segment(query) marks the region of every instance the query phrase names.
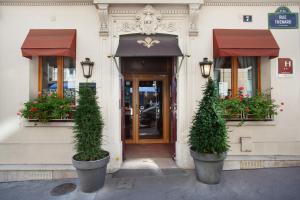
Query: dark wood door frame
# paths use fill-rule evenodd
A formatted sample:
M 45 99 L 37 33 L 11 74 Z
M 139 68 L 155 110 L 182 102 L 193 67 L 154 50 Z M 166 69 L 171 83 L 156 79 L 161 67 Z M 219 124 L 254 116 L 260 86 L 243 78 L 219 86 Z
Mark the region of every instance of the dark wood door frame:
M 133 81 L 133 115 L 133 128 L 132 130 L 133 134 L 133 138 L 131 139 L 125 140 L 125 143 L 132 144 L 132 143 L 137 144 L 161 143 L 169 143 L 170 139 L 170 119 L 169 121 L 170 113 L 170 102 L 169 93 L 170 95 L 169 86 L 169 77 L 166 75 L 152 75 L 148 74 L 144 75 L 140 74 L 138 75 L 134 74 L 136 75 L 125 75 L 124 77 L 124 81 L 129 80 Z M 143 139 L 139 138 L 139 120 L 140 116 L 139 109 L 138 104 L 139 106 L 139 92 L 138 94 L 139 81 L 150 81 L 153 80 L 159 80 L 163 82 L 163 89 L 162 93 L 163 99 L 163 138 L 161 139 Z
M 169 137 L 167 142 L 171 144 L 172 152 L 172 156 L 175 157 L 175 144 L 177 140 L 177 81 L 176 77 L 177 61 L 177 57 L 171 57 L 167 59 L 167 63 L 166 63 L 169 67 L 170 70 L 167 70 L 167 73 L 147 73 L 147 75 L 156 75 L 161 74 L 168 75 L 168 95 L 167 95 L 170 103 L 168 107 L 169 111 Z M 123 159 L 125 158 L 124 156 L 126 156 L 125 151 L 125 120 L 124 118 L 125 114 L 124 89 L 124 85 L 125 77 L 123 77 L 119 80 L 121 80 L 121 103 L 120 101 L 121 107 L 121 130 L 123 146 Z M 142 75 L 142 73 L 137 73 L 131 74 L 127 72 L 124 71 L 124 64 L 131 64 L 123 61 L 127 58 L 121 58 L 121 68 L 122 72 L 126 78 L 134 77 L 134 76 L 138 75 Z

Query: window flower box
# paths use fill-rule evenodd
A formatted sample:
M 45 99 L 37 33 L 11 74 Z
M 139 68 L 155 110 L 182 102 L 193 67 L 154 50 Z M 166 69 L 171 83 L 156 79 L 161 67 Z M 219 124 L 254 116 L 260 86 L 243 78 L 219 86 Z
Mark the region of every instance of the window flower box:
M 277 112 L 279 105 L 277 105 L 273 99 L 271 99 L 270 95 L 267 91 L 266 93 L 261 93 L 256 95 L 252 97 L 244 97 L 241 93 L 239 97 L 226 99 L 220 99 L 220 105 L 223 111 L 225 119 L 228 121 L 271 121 L 275 118 L 273 117 L 278 114 Z
M 244 114 L 243 120 L 244 119 L 246 121 L 272 121 L 274 120 L 274 116 L 273 116 L 269 114 L 266 116 L 262 118 L 258 118 L 256 115 L 252 114 Z
M 50 119 L 46 122 L 72 122 L 75 120 L 73 119 Z M 30 122 L 41 122 L 37 119 L 26 119 Z
M 43 95 L 33 100 L 24 103 L 24 108 L 21 109 L 17 114 L 26 119 L 30 122 L 40 122 L 44 123 L 51 122 L 71 122 L 73 119 L 74 112 L 75 110 L 75 106 L 74 102 L 70 99 L 66 98 L 59 98 L 56 93 L 50 93 L 52 94 Z

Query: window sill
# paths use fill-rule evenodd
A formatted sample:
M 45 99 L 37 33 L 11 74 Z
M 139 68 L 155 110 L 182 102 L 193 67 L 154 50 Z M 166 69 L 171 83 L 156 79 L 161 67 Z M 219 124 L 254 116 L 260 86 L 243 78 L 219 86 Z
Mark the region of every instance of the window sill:
M 276 124 L 277 124 L 275 120 L 258 121 L 240 121 L 242 120 L 238 121 L 231 121 L 229 120 L 226 122 L 227 126 L 276 126 Z
M 24 126 L 27 127 L 73 127 L 74 125 L 74 124 L 73 120 L 52 120 L 46 123 L 44 123 L 36 121 L 30 120 L 31 121 L 25 120 L 24 121 Z

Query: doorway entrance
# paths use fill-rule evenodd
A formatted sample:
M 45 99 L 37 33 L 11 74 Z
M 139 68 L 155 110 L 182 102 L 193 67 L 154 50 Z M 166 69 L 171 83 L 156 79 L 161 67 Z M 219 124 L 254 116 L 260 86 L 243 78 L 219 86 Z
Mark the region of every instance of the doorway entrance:
M 158 157 L 165 153 L 169 154 L 170 158 L 175 156 L 175 144 L 177 136 L 176 114 L 177 106 L 176 101 L 177 89 L 176 71 L 177 73 L 177 59 L 183 55 L 178 45 L 178 39 L 177 35 L 161 34 L 148 35 L 140 34 L 119 35 L 119 44 L 114 57 L 119 57 L 121 75 L 121 115 L 123 151 L 123 158 L 126 159 L 126 149 L 130 152 L 138 152 L 143 151 L 142 156 L 148 155 L 150 157 L 157 155 Z M 156 151 L 155 155 L 151 154 Z
M 121 81 L 121 85 L 122 125 L 123 158 L 127 159 L 139 157 L 166 157 L 170 158 L 175 157 L 176 127 L 176 57 L 125 57 L 120 59 L 121 67 L 121 71 L 123 75 Z
M 125 144 L 132 144 L 169 143 L 170 122 L 169 118 L 170 114 L 169 112 L 170 104 L 169 79 L 168 75 L 142 74 L 124 75 L 124 82 L 125 126 Z

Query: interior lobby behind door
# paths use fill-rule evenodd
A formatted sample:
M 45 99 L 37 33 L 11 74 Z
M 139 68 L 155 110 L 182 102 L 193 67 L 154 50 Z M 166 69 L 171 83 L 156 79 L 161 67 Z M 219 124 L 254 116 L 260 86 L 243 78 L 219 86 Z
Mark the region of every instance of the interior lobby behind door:
M 169 100 L 168 96 L 169 92 L 168 80 L 168 76 L 160 75 L 136 75 L 134 76 L 129 76 L 125 77 L 124 91 L 125 111 L 125 138 L 126 143 L 169 143 Z

